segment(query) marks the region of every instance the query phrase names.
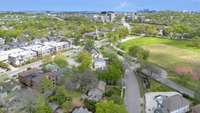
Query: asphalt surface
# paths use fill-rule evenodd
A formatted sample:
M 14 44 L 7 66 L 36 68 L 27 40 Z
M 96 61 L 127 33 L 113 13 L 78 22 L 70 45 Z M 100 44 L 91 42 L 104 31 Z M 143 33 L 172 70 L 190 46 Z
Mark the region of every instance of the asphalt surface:
M 135 71 L 139 66 L 140 65 L 136 64 L 129 60 L 125 58 L 120 55 L 118 55 L 120 59 L 124 62 L 124 67 L 125 71 L 124 76 L 124 83 L 126 88 L 125 91 L 125 95 L 124 102 L 126 107 L 128 111 L 128 113 L 140 113 L 141 109 L 140 102 L 140 89 L 136 76 Z M 119 51 L 125 53 L 124 51 L 120 49 L 113 45 L 110 45 L 117 51 Z
M 124 77 L 126 89 L 125 92 L 125 100 L 124 98 L 125 104 L 129 113 L 140 113 L 141 108 L 140 107 L 140 91 L 138 83 L 135 72 L 133 71 L 137 68 L 132 64 L 129 64 L 126 60 L 124 65 L 125 67 L 125 79 Z
M 163 74 L 159 74 L 159 75 L 154 73 L 150 74 L 147 73 L 150 71 L 144 70 L 143 71 L 143 75 L 144 73 L 147 77 L 148 76 L 153 79 L 161 83 L 162 84 L 163 84 L 171 88 L 172 89 L 173 89 L 180 93 L 184 95 L 186 95 L 190 97 L 194 98 L 194 92 L 193 91 L 182 86 L 178 84 L 173 81 L 168 79 L 167 76 L 168 75 Z
M 29 64 L 23 66 L 18 68 L 15 70 L 6 72 L 7 75 L 11 77 L 15 77 L 16 76 L 20 73 L 27 70 L 29 68 L 36 68 L 40 67 L 43 63 L 42 61 L 39 61 Z

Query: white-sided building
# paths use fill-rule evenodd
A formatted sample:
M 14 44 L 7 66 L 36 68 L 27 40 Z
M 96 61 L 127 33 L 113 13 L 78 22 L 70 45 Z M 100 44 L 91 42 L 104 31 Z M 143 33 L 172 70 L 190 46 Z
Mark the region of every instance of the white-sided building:
M 176 92 L 150 92 L 145 94 L 145 113 L 187 113 L 190 109 L 189 110 L 190 105 L 189 101 L 185 99 L 182 95 Z
M 94 59 L 93 64 L 93 68 L 96 70 L 105 70 L 106 68 L 106 61 L 102 58 L 94 58 L 93 61 Z
M 14 66 L 19 66 L 34 58 L 35 57 L 37 57 L 37 53 L 33 51 L 29 50 L 25 50 L 17 53 L 10 54 L 8 57 L 9 63 Z
M 97 70 L 105 70 L 106 68 L 106 63 L 105 59 L 104 59 L 102 54 L 97 51 L 98 50 L 93 49 L 91 53 L 92 53 L 92 69 Z
M 13 49 L 5 51 L 0 51 L 0 61 L 8 61 L 8 57 L 11 53 L 12 54 L 18 53 L 24 51 L 23 49 L 15 48 L 17 49 Z
M 37 53 L 37 56 L 42 56 L 49 55 L 55 52 L 55 48 L 50 46 L 45 45 L 47 46 L 45 46 L 40 44 L 34 44 L 36 45 L 32 45 L 25 47 L 24 47 L 21 49 L 27 50 L 31 50 Z
M 54 41 L 50 41 L 48 42 L 44 42 L 43 45 L 45 46 L 49 46 L 55 48 L 56 52 L 61 51 L 65 49 L 71 48 L 70 47 L 70 42 L 58 42 Z

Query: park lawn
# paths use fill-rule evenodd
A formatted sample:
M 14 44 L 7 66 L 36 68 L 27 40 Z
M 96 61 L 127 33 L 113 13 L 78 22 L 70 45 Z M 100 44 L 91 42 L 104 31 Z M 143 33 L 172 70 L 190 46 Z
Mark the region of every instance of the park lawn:
M 126 51 L 128 51 L 128 48 L 134 46 L 141 46 L 150 51 L 150 53 L 149 62 L 152 63 L 156 64 L 162 67 L 167 70 L 169 75 L 168 77 L 172 80 L 178 83 L 187 87 L 188 88 L 193 89 L 196 84 L 196 81 L 191 80 L 181 79 L 183 78 L 178 76 L 177 72 L 177 68 L 182 69 L 188 69 L 188 71 L 192 70 L 192 75 L 194 71 L 194 73 L 198 73 L 198 75 L 195 75 L 191 76 L 191 78 L 198 78 L 195 76 L 198 76 L 200 78 L 199 70 L 198 72 L 200 65 L 200 49 L 192 47 L 191 45 L 192 43 L 191 41 L 179 40 L 173 40 L 157 38 L 149 37 L 147 38 L 142 38 L 130 40 L 122 44 L 120 47 Z
M 129 48 L 133 46 L 141 46 L 150 51 L 150 55 L 149 60 L 152 64 L 153 63 L 157 64 L 166 69 L 170 71 L 174 71 L 174 70 L 177 66 L 181 66 L 194 68 L 198 68 L 200 65 L 200 49 L 195 48 L 190 46 L 191 45 L 191 41 L 179 40 L 161 39 L 161 38 L 146 37 L 148 38 L 141 38 L 130 40 L 124 43 L 120 46 L 121 48 L 128 52 L 128 48 Z
M 200 57 L 199 59 L 200 53 L 198 52 L 185 49 L 183 49 L 172 46 L 161 44 L 162 45 L 158 44 L 157 45 L 143 46 L 146 49 L 150 51 L 150 55 L 149 60 L 151 62 L 159 65 L 165 68 L 170 71 L 176 71 L 174 70 L 178 67 L 192 67 L 190 68 L 195 69 L 199 67 L 200 65 Z
M 128 51 L 128 47 L 129 48 L 133 46 L 147 46 L 152 45 L 163 44 L 172 46 L 177 47 L 183 49 L 183 48 L 186 49 L 194 51 L 196 51 L 200 52 L 200 49 L 190 46 L 192 45 L 192 42 L 191 41 L 181 40 L 173 40 L 165 38 L 148 37 L 142 37 L 144 38 L 138 38 L 130 40 L 129 40 L 125 42 L 121 45 L 120 44 L 120 48 L 121 48 L 126 51 Z

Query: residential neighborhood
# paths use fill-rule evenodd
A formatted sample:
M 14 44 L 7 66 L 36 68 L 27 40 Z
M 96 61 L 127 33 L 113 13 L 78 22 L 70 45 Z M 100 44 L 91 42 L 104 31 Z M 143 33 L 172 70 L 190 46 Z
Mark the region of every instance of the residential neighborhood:
M 86 0 L 68 1 L 60 0 L 55 2 L 46 0 L 40 1 L 17 1 L 6 0 L 1 2 L 0 7 L 0 113 L 200 113 L 200 73 L 199 69 L 200 65 L 200 9 L 196 5 L 200 5 L 199 1 L 183 1 L 175 0 L 173 4 L 168 1 L 155 1 L 153 4 L 146 0 L 138 2 L 133 0 L 121 1 L 96 1 Z

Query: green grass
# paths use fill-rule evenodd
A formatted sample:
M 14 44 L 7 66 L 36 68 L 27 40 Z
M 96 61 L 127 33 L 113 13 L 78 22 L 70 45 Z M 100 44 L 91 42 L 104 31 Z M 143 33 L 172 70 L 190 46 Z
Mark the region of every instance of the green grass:
M 149 62 L 157 64 L 168 70 L 173 71 L 176 67 L 177 66 L 183 66 L 187 67 L 196 68 L 200 66 L 200 57 L 199 59 L 200 53 L 200 49 L 189 46 L 192 44 L 191 41 L 181 40 L 175 40 L 165 39 L 149 37 L 147 38 L 141 38 L 130 40 L 126 42 L 121 45 L 121 48 L 127 51 L 129 47 L 135 46 L 137 45 L 142 46 L 146 49 L 150 51 L 150 53 Z
M 176 82 L 177 83 L 192 90 L 197 90 L 195 88 L 198 86 L 196 85 L 200 83 L 200 81 L 196 80 L 191 80 L 191 76 L 190 78 L 186 77 L 186 75 L 178 76 L 174 75 L 176 76 L 170 76 L 169 79 Z
M 193 89 L 196 83 L 196 82 L 190 79 L 183 79 L 176 74 L 176 68 L 179 67 L 188 67 L 192 69 L 193 70 L 199 70 L 200 64 L 200 49 L 192 47 L 192 42 L 187 40 L 174 40 L 150 37 L 145 37 L 147 38 L 141 38 L 130 40 L 122 44 L 120 47 L 126 51 L 128 51 L 129 47 L 136 46 L 141 46 L 150 51 L 150 56 L 148 60 L 151 63 L 156 64 L 162 67 L 167 70 L 169 75 L 168 77 L 172 80 L 188 88 Z M 199 73 L 198 71 L 195 72 Z
M 161 84 L 153 80 L 150 80 L 150 88 L 145 90 L 147 91 L 145 92 L 168 92 L 173 90 L 169 88 L 168 87 Z
M 200 49 L 190 46 L 192 45 L 192 42 L 191 41 L 181 40 L 173 40 L 164 38 L 148 37 L 142 37 L 144 38 L 139 38 L 127 41 L 127 42 L 124 43 L 119 47 L 125 50 L 126 51 L 128 51 L 128 47 L 129 48 L 133 46 L 146 46 L 160 44 L 164 44 L 180 48 L 189 49 L 195 51 L 200 51 Z

